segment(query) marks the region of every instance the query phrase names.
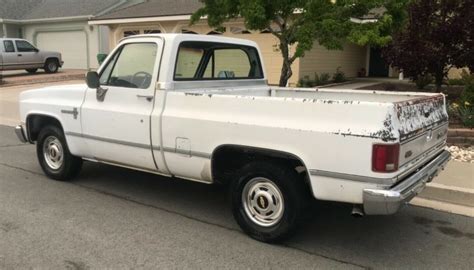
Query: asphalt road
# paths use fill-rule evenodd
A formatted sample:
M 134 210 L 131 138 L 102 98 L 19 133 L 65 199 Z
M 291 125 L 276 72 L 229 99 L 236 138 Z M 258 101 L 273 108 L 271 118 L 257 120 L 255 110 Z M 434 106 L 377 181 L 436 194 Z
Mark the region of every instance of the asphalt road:
M 42 173 L 36 160 L 35 147 L 31 145 L 21 145 L 16 139 L 11 127 L 0 126 L 0 269 L 36 268 L 49 269 L 148 268 L 280 268 L 303 269 L 313 268 L 334 269 L 370 268 L 437 269 L 472 269 L 474 265 L 474 219 L 462 216 L 411 206 L 393 216 L 374 216 L 356 219 L 349 216 L 350 206 L 338 204 L 318 202 L 312 219 L 289 241 L 281 245 L 270 245 L 257 242 L 244 235 L 235 223 L 229 210 L 224 188 L 167 178 L 99 164 L 86 163 L 80 176 L 72 182 L 59 182 L 47 179 Z

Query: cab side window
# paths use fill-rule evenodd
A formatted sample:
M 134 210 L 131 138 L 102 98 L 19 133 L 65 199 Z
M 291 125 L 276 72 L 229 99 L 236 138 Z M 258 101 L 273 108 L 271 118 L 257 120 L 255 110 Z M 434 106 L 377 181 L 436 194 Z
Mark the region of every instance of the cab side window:
M 115 54 L 107 64 L 100 74 L 100 79 L 101 85 L 115 86 L 120 87 L 145 89 L 150 87 L 157 54 L 157 45 L 154 43 L 132 43 L 123 45 Z
M 22 40 L 19 40 L 15 41 L 18 52 L 33 52 L 37 50 L 37 49 L 28 42 Z
M 4 46 L 5 50 L 5 52 L 9 53 L 14 52 L 15 52 L 15 50 L 13 42 L 9 40 L 5 40 L 7 41 L 3 41 Z

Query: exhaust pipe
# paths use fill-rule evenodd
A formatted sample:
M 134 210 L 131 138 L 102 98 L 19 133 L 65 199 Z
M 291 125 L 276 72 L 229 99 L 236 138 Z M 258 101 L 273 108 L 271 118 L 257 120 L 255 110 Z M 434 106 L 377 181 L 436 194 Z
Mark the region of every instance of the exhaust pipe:
M 360 206 L 356 205 L 354 205 L 352 211 L 351 210 L 351 215 L 356 218 L 360 218 L 364 216 L 365 215 L 363 210 L 362 210 Z

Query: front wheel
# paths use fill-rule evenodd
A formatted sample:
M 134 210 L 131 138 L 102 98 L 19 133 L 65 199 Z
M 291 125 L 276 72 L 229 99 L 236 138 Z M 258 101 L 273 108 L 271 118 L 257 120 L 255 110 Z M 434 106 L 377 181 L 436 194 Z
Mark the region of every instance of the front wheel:
M 255 239 L 264 242 L 277 242 L 285 239 L 291 235 L 300 223 L 308 199 L 302 178 L 292 169 L 282 164 L 267 162 L 253 162 L 246 165 L 241 169 L 238 177 L 233 183 L 231 188 L 232 196 L 231 195 L 233 215 L 242 230 Z
M 58 71 L 59 67 L 59 65 L 58 60 L 54 59 L 48 59 L 45 64 L 44 67 L 45 72 L 48 73 L 56 73 Z
M 37 142 L 37 156 L 40 164 L 45 174 L 52 179 L 64 181 L 73 178 L 80 172 L 82 165 L 82 159 L 72 155 L 69 151 L 64 134 L 61 129 L 56 126 L 47 126 L 40 131 Z

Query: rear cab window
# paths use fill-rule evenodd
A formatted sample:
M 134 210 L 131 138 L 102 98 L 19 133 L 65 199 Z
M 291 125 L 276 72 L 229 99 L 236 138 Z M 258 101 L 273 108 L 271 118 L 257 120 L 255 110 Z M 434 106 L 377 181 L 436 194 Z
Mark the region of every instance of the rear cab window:
M 263 79 L 263 74 L 261 64 L 258 52 L 256 48 L 249 46 L 233 44 L 195 41 L 187 41 L 181 43 L 179 47 L 176 62 L 174 76 L 174 81 L 207 80 L 228 80 L 251 79 Z
M 9 40 L 4 40 L 3 42 L 4 50 L 6 53 L 10 53 L 15 52 L 15 50 L 14 46 L 13 41 Z

